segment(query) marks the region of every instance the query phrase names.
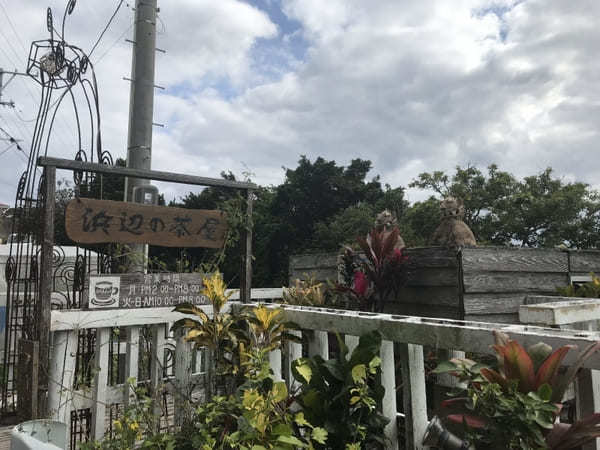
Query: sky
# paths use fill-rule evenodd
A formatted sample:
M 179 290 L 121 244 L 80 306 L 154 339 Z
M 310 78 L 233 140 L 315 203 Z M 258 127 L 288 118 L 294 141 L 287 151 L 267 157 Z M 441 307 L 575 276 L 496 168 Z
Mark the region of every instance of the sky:
M 161 124 L 153 135 L 152 169 L 213 177 L 230 170 L 240 178 L 247 176 L 261 185 L 276 185 L 284 181 L 284 168 L 295 168 L 301 154 L 313 160 L 319 156 L 346 166 L 354 157 L 372 160 L 371 176 L 378 175 L 393 187 L 405 186 L 423 171 L 446 170 L 469 164 L 484 168 L 493 163 L 519 177 L 535 174 L 550 166 L 564 181 L 582 181 L 599 188 L 600 46 L 600 3 L 596 0 L 376 0 L 182 0 L 160 3 L 157 46 L 167 51 L 156 56 L 156 83 L 166 88 L 156 90 L 154 121 Z M 104 147 L 116 157 L 126 157 L 129 82 L 122 79 L 131 74 L 131 47 L 124 39 L 133 37 L 133 0 L 124 3 L 91 57 L 98 81 Z M 32 40 L 47 39 L 46 6 L 50 6 L 60 23 L 67 0 L 0 0 L 0 68 L 25 71 L 29 46 Z M 2 101 L 15 100 L 16 108 L 0 107 L 0 126 L 21 141 L 21 147 L 28 152 L 41 89 L 30 78 L 18 77 L 3 89 Z M 65 39 L 88 53 L 119 2 L 115 0 L 78 0 L 65 26 Z M 79 147 L 72 108 L 62 104 L 49 144 L 48 155 L 72 158 Z M 0 202 L 13 204 L 18 176 L 25 169 L 24 154 L 0 140 Z M 198 189 L 162 184 L 158 185 L 168 201 Z M 415 202 L 427 194 L 409 189 L 408 198 Z M 78 99 L 80 111 L 85 109 L 84 100 Z

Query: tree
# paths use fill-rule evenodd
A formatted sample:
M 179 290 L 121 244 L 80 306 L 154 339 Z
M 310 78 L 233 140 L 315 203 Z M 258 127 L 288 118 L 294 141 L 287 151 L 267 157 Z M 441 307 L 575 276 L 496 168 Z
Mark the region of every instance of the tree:
M 529 247 L 550 247 L 562 244 L 570 247 L 581 248 L 597 247 L 599 239 L 598 235 L 600 203 L 598 194 L 585 183 L 566 183 L 552 176 L 552 169 L 549 168 L 537 175 L 529 176 L 520 181 L 507 172 L 499 171 L 497 165 L 490 165 L 486 175 L 472 165 L 465 168 L 457 167 L 455 174 L 451 177 L 440 171 L 420 174 L 409 186 L 424 189 L 431 189 L 442 197 L 453 196 L 462 199 L 465 205 L 465 221 L 471 228 L 479 243 L 489 243 L 497 245 L 517 245 Z M 419 214 L 413 210 L 413 222 Z

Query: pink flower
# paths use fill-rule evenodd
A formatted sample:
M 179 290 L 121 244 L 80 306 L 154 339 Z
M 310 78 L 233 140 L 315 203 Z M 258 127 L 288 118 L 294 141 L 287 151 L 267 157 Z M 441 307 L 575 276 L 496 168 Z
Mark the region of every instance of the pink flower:
M 393 254 L 393 259 L 397 260 L 402 262 L 407 260 L 408 259 L 408 255 L 405 255 L 403 251 L 405 249 L 394 249 Z
M 369 283 L 365 275 L 362 271 L 356 271 L 354 274 L 354 290 L 357 295 L 361 296 L 365 296 L 368 288 Z

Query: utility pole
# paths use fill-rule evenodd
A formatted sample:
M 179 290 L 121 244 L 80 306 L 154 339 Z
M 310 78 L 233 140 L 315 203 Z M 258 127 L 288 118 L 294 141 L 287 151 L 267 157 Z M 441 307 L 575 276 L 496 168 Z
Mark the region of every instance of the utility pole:
M 129 116 L 127 160 L 127 168 L 151 170 L 152 137 L 154 95 L 156 35 L 157 0 L 136 0 L 135 15 L 135 28 L 133 42 Z M 124 201 L 135 201 L 134 195 L 134 188 L 143 188 L 150 185 L 148 180 L 132 178 L 126 178 L 125 185 Z M 138 257 L 130 260 L 134 262 L 135 270 L 144 270 L 146 265 L 134 261 L 139 259 L 139 255 L 146 255 L 147 246 L 141 245 L 134 245 L 131 252 Z
M 14 108 L 16 104 L 12 100 L 7 102 L 3 101 L 2 100 L 2 94 L 5 87 L 14 79 L 16 75 L 26 75 L 24 74 L 18 73 L 16 70 L 12 72 L 7 72 L 0 68 L 0 106 L 6 106 Z M 4 84 L 3 80 L 4 74 L 12 75 Z

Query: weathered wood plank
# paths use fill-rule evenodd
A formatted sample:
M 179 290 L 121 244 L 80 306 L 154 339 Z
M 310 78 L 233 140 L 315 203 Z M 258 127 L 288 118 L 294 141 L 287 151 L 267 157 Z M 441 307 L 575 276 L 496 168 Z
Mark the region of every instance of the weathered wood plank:
M 321 356 L 324 360 L 328 360 L 329 358 L 328 333 L 324 331 L 313 330 L 308 332 L 308 353 L 310 357 L 318 355 Z
M 191 384 L 192 370 L 192 344 L 185 341 L 183 332 L 179 330 L 177 338 L 175 354 L 175 398 L 174 396 L 175 408 L 174 421 L 176 426 L 181 426 L 192 409 L 190 402 L 193 385 Z
M 565 286 L 568 282 L 568 277 L 567 273 L 544 273 L 522 272 L 470 272 L 464 274 L 464 288 L 466 293 L 506 293 L 510 292 L 529 293 L 537 293 L 541 292 L 548 293 L 556 293 L 556 286 Z
M 44 169 L 44 199 L 43 226 L 41 252 L 41 259 L 39 292 L 40 296 L 36 304 L 37 324 L 39 339 L 39 359 L 40 363 L 38 401 L 38 411 L 33 412 L 37 417 L 47 415 L 47 398 L 45 394 L 48 384 L 50 353 L 50 344 L 51 302 L 54 278 L 53 257 L 54 259 L 55 207 L 56 167 L 49 166 Z
M 488 271 L 493 272 L 568 272 L 568 257 L 567 253 L 559 250 L 551 249 L 531 249 L 511 248 L 479 247 L 477 248 L 466 248 L 462 250 L 462 259 L 463 271 L 466 273 L 475 271 L 480 272 Z
M 315 254 L 308 254 L 294 255 L 290 256 L 290 261 L 289 263 L 290 269 L 299 270 L 322 268 L 333 268 L 337 267 L 338 261 L 338 253 L 317 253 Z
M 407 286 L 416 287 L 428 287 L 451 286 L 459 286 L 459 277 L 458 268 L 423 268 L 414 271 L 407 281 Z
M 579 250 L 575 251 L 569 251 L 570 265 L 570 271 L 573 273 L 580 272 L 583 274 L 588 274 L 592 272 L 600 275 L 600 251 L 596 250 Z
M 418 269 L 423 268 L 454 268 L 458 267 L 458 255 L 456 250 L 442 247 L 419 247 L 417 248 L 409 248 L 405 249 L 406 254 L 409 258 L 411 266 Z
M 337 268 L 318 268 L 316 269 L 295 269 L 290 271 L 289 280 L 291 285 L 296 279 L 302 280 L 306 280 L 312 278 L 318 281 L 323 281 L 328 280 L 337 281 L 338 275 Z
M 222 248 L 227 228 L 227 222 L 223 212 L 215 210 L 200 210 L 148 205 L 125 202 L 79 198 L 72 200 L 68 203 L 66 210 L 65 228 L 69 238 L 78 243 L 130 243 L 149 244 L 168 247 L 195 247 Z
M 285 362 L 286 364 L 285 368 L 288 390 L 292 391 L 298 388 L 300 385 L 294 378 L 292 372 L 292 362 L 302 357 L 302 344 L 298 343 L 292 342 L 288 340 L 285 344 L 285 348 L 284 350 L 286 354 Z M 298 337 L 302 338 L 302 331 L 292 330 L 291 329 L 290 333 Z
M 170 308 L 125 309 L 113 310 L 95 310 L 91 311 L 83 310 L 55 310 L 51 312 L 51 330 L 56 331 L 76 329 L 86 329 L 102 327 L 120 327 L 125 326 L 161 324 L 161 323 L 174 322 L 187 316 L 184 314 L 175 312 Z M 212 316 L 212 305 L 197 306 L 210 316 Z M 223 312 L 229 311 L 232 302 L 225 305 Z
M 279 306 L 283 311 L 285 320 L 293 322 L 302 328 L 357 335 L 361 335 L 378 329 L 386 340 L 472 352 L 489 354 L 494 341 L 492 331 L 497 329 L 506 333 L 513 339 L 518 340 L 525 348 L 542 340 L 554 348 L 569 344 L 577 346 L 580 350 L 597 341 L 597 335 L 593 332 L 562 330 L 524 325 L 493 323 L 478 323 L 454 320 L 382 314 L 362 313 L 341 310 L 331 311 L 320 308 L 310 308 L 285 305 Z M 584 363 L 584 367 L 600 369 L 600 355 L 594 354 Z M 578 357 L 578 350 L 568 354 L 564 362 L 569 365 Z M 275 306 L 266 305 L 269 309 Z
M 424 364 L 423 353 L 423 347 L 419 345 L 407 344 L 399 344 L 400 356 L 402 372 L 402 381 L 405 421 L 405 449 L 410 450 L 420 450 L 424 448 L 421 443 L 421 441 L 428 423 L 427 413 Z
M 140 326 L 132 326 L 127 329 L 126 355 L 125 362 L 125 373 L 127 379 L 136 379 L 136 385 L 139 380 L 137 380 L 139 371 L 139 350 Z M 124 385 L 124 389 L 123 393 L 125 406 L 128 406 L 132 398 L 133 393 L 127 381 Z
M 70 418 L 72 394 L 72 390 L 74 385 L 77 347 L 78 341 L 78 332 L 73 330 L 54 333 L 53 335 L 52 356 L 50 366 L 48 397 L 48 410 L 54 420 L 60 421 L 70 425 Z
M 512 293 L 464 293 L 463 300 L 465 315 L 478 314 L 482 315 L 489 314 L 518 314 L 519 307 L 526 302 L 526 298 L 532 294 L 524 293 L 514 292 Z
M 460 307 L 459 289 L 458 284 L 451 286 L 434 286 L 430 287 L 422 286 L 418 287 L 408 286 L 401 288 L 398 294 L 394 299 L 389 301 L 400 303 L 409 303 L 421 305 L 427 305 L 444 306 L 456 308 Z
M 93 389 L 92 427 L 91 435 L 94 440 L 102 440 L 105 434 L 106 400 L 108 376 L 109 341 L 111 332 L 110 328 L 99 328 L 96 335 L 95 356 L 95 371 Z
M 217 179 L 204 177 L 152 170 L 137 169 L 71 160 L 67 159 L 48 157 L 39 157 L 37 162 L 38 166 L 53 166 L 60 169 L 98 173 L 145 179 L 175 183 L 192 185 L 225 187 L 229 187 L 237 189 L 255 189 L 258 187 L 254 183 L 233 181 L 220 178 Z
M 275 349 L 269 353 L 269 361 L 270 367 L 273 372 L 273 377 L 274 381 L 283 381 L 282 370 L 282 354 L 281 349 Z
M 384 428 L 384 434 L 388 441 L 386 448 L 393 450 L 398 450 L 397 408 L 396 399 L 396 380 L 394 350 L 394 343 L 390 341 L 382 341 L 380 355 L 382 361 L 381 370 L 381 384 L 385 390 L 382 402 L 382 414 L 391 421 Z
M 384 304 L 384 313 L 413 316 L 437 318 L 454 319 L 461 320 L 464 316 L 463 311 L 457 307 L 453 307 L 433 305 L 412 304 L 389 301 Z
M 492 324 L 519 324 L 519 317 L 517 312 L 510 314 L 511 313 L 503 314 L 470 314 L 464 316 L 464 320 L 467 321 L 483 323 Z
M 164 387 L 163 379 L 164 363 L 165 326 L 164 322 L 163 324 L 152 325 L 152 341 L 151 350 L 150 373 L 150 391 L 156 399 L 160 398 L 160 394 Z M 161 413 L 160 402 L 155 402 L 154 407 L 154 416 L 156 420 L 157 432 L 160 427 L 160 421 Z

